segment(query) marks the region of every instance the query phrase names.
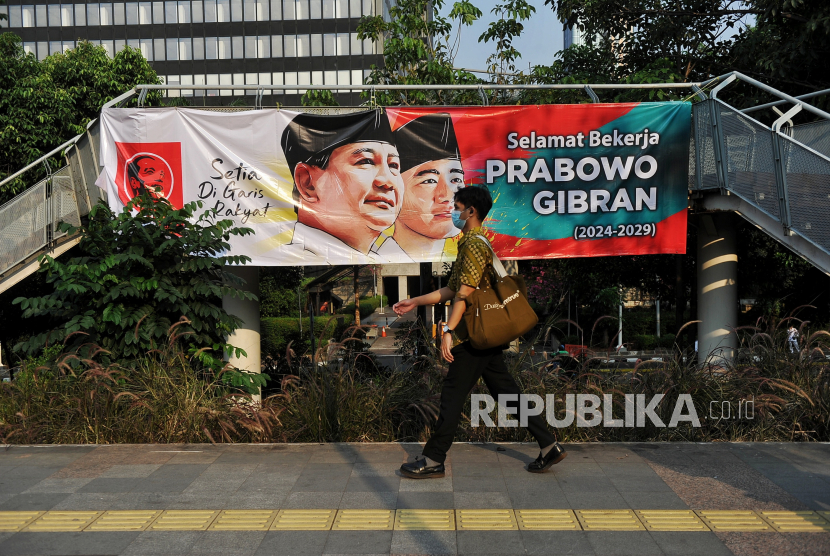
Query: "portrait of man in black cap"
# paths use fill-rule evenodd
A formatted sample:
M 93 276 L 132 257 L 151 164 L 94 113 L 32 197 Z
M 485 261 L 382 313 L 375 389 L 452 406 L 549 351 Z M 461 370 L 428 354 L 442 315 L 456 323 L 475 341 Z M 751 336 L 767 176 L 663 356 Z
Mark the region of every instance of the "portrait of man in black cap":
M 453 123 L 450 115 L 445 113 L 426 114 L 405 124 L 393 133 L 401 156 L 401 168 L 405 189 L 403 206 L 396 222 L 393 235 L 374 247 L 378 255 L 390 260 L 437 261 L 446 260 L 455 254 L 454 245 L 446 240 L 461 233 L 452 223 L 453 195 L 458 189 L 464 187 L 464 172 Z
M 355 264 L 387 261 L 369 251 L 380 233 L 394 224 L 402 205 L 404 186 L 400 171 L 400 159 L 387 116 L 379 111 L 333 116 L 301 114 L 293 119 L 282 135 L 281 144 L 294 181 L 294 199 L 298 219 L 290 246 L 321 257 L 330 264 Z

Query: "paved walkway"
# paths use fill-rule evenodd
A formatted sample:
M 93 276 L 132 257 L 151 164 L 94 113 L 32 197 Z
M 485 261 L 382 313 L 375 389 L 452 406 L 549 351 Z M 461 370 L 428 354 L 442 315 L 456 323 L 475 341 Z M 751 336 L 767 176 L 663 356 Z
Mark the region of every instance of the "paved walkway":
M 741 443 L 568 444 L 569 457 L 547 474 L 528 474 L 523 468 L 538 452 L 529 444 L 457 444 L 451 449 L 446 478 L 416 481 L 400 477 L 398 464 L 421 451 L 418 444 L 58 446 L 9 447 L 0 450 L 0 533 L 0 553 L 4 555 L 353 554 L 562 554 L 683 555 L 830 554 L 830 444 Z

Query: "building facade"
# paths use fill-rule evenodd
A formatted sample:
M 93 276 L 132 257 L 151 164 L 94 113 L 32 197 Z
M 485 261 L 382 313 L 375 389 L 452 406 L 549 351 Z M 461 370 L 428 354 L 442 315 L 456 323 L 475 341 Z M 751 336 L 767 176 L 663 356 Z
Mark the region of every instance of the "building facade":
M 362 16 L 383 13 L 382 0 L 184 0 L 141 2 L 62 2 L 43 0 L 10 0 L 0 8 L 9 18 L 0 22 L 0 31 L 10 31 L 20 35 L 25 50 L 40 58 L 75 47 L 78 41 L 86 40 L 104 47 L 111 56 L 126 46 L 139 49 L 166 83 L 178 85 L 315 85 L 362 84 L 372 64 L 382 65 L 382 57 L 375 42 L 357 39 L 357 27 Z M 245 93 L 232 91 L 182 92 L 182 95 L 203 97 L 240 95 Z M 277 101 L 286 105 L 299 104 L 299 95 L 284 95 L 276 88 Z M 359 94 L 340 95 L 341 104 L 360 102 Z

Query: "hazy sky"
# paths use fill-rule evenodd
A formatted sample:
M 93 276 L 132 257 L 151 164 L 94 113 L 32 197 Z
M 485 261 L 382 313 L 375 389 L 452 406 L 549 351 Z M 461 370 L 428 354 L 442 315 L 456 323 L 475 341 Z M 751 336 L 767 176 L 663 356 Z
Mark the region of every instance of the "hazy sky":
M 555 53 L 563 48 L 564 39 L 562 25 L 549 5 L 544 5 L 542 0 L 531 2 L 537 10 L 533 17 L 525 23 L 525 28 L 521 37 L 513 45 L 523 55 L 516 64 L 518 68 L 527 69 L 528 63 L 532 65 L 548 65 L 552 63 Z M 486 69 L 488 56 L 495 51 L 493 43 L 479 43 L 478 38 L 497 17 L 489 12 L 498 2 L 494 0 L 473 0 L 474 4 L 483 12 L 483 17 L 472 26 L 462 28 L 460 45 L 455 61 L 455 67 L 474 69 Z M 452 0 L 447 0 L 445 14 L 452 9 Z

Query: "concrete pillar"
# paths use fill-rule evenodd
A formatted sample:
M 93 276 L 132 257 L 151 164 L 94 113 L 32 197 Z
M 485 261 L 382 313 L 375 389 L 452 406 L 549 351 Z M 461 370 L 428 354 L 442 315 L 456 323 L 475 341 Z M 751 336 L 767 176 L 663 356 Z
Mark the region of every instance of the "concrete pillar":
M 407 276 L 405 275 L 399 275 L 398 277 L 399 287 L 399 291 L 398 295 L 400 300 L 408 299 Z
M 720 364 L 733 358 L 737 340 L 734 330 L 738 324 L 738 300 L 737 281 L 738 261 L 736 239 L 736 214 L 724 212 L 722 213 L 704 214 L 700 216 L 697 239 L 697 278 L 698 312 L 697 319 L 701 321 L 698 325 L 698 359 L 700 363 Z
M 245 350 L 247 357 L 230 356 L 228 362 L 239 369 L 257 373 L 261 373 L 260 320 L 260 301 L 243 300 L 237 297 L 225 296 L 223 300 L 223 307 L 226 312 L 242 319 L 242 325 L 227 339 L 230 344 Z M 240 289 L 259 295 L 259 267 L 238 266 L 236 267 L 229 267 L 229 271 L 243 279 L 247 283 Z

